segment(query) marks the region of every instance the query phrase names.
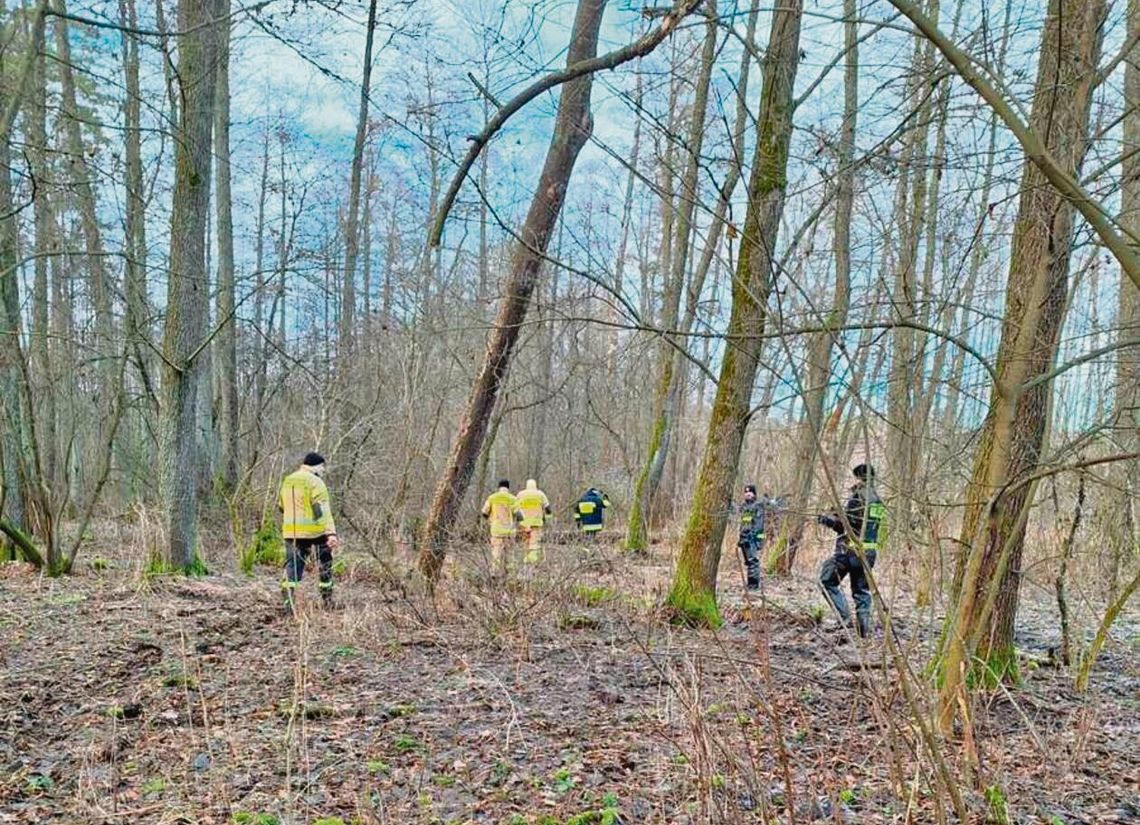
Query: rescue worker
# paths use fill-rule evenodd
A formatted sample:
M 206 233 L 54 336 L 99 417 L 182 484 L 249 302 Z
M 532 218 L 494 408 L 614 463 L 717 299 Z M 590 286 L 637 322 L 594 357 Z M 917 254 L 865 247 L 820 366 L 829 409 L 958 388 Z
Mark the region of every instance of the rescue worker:
M 325 471 L 325 460 L 319 453 L 311 452 L 306 454 L 299 468 L 284 478 L 280 490 L 279 507 L 283 515 L 282 532 L 286 547 L 285 578 L 283 582 L 285 609 L 291 613 L 295 607 L 295 590 L 300 584 L 310 552 L 316 552 L 319 581 L 318 586 L 324 607 L 332 606 L 332 552 L 339 544 L 327 488 L 322 478 Z
M 546 494 L 538 487 L 535 479 L 527 479 L 526 488 L 518 493 L 516 497 L 522 512 L 521 527 L 526 537 L 527 553 L 523 560 L 528 563 L 537 563 L 540 559 L 542 534 L 546 519 L 553 517 L 550 502 Z
M 495 571 L 505 573 L 507 564 L 506 553 L 516 534 L 516 525 L 523 517 L 518 499 L 511 493 L 509 480 L 503 479 L 498 482 L 498 489 L 487 497 L 481 511 L 482 517 L 489 520 L 490 542 L 493 567 Z
M 596 488 L 590 487 L 575 504 L 574 517 L 577 525 L 581 533 L 590 538 L 603 529 L 604 523 L 604 510 L 611 506 L 607 496 Z
M 861 638 L 869 635 L 872 598 L 863 562 L 855 548 L 860 548 L 868 570 L 874 567 L 880 543 L 880 537 L 886 512 L 885 507 L 874 488 L 874 468 L 868 464 L 860 464 L 852 469 L 857 481 L 852 487 L 844 508 L 846 519 L 835 513 L 818 516 L 819 523 L 838 533 L 833 554 L 821 567 L 820 580 L 825 596 L 845 626 L 850 626 L 851 616 L 840 585 L 843 578 L 849 576 L 851 593 L 855 606 L 857 632 Z
M 760 560 L 760 552 L 764 539 L 767 499 L 761 500 L 757 499 L 755 484 L 749 484 L 744 487 L 743 502 L 739 505 L 740 521 L 738 543 L 745 561 L 746 573 L 746 586 L 749 591 L 759 590 L 761 565 Z

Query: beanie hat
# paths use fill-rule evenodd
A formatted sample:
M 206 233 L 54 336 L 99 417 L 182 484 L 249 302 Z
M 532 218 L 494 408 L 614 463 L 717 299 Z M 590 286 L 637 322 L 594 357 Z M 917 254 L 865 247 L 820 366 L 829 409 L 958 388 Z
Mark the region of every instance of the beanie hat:
M 314 452 L 308 452 L 301 463 L 305 466 L 313 467 L 325 464 L 325 458 L 318 453 Z
M 873 478 L 875 474 L 873 466 L 869 464 L 860 464 L 853 468 L 852 472 L 855 477 L 861 479 L 866 479 Z

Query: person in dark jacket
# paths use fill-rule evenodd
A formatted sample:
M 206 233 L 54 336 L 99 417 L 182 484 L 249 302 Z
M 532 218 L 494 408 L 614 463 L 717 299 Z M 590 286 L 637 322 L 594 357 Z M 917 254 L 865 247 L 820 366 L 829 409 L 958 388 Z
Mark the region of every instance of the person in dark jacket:
M 885 516 L 885 507 L 874 489 L 874 468 L 868 464 L 860 464 L 852 470 L 858 482 L 852 487 L 844 508 L 845 518 L 835 513 L 819 516 L 819 522 L 838 533 L 832 557 L 825 561 L 820 572 L 820 582 L 826 597 L 844 625 L 850 625 L 851 617 L 846 600 L 840 588 L 843 578 L 850 577 L 850 588 L 855 607 L 857 631 L 862 638 L 869 635 L 872 598 L 864 567 L 864 558 L 869 569 L 874 567 L 880 544 L 880 536 Z M 857 551 L 858 546 L 862 552 L 863 560 Z
M 576 503 L 574 509 L 574 519 L 580 531 L 585 537 L 592 538 L 594 534 L 602 530 L 604 525 L 604 510 L 611 506 L 607 496 L 601 491 L 596 488 L 590 487 Z
M 767 499 L 762 501 L 757 498 L 755 485 L 749 484 L 744 487 L 743 500 L 739 506 L 740 522 L 738 544 L 744 558 L 746 570 L 746 586 L 749 591 L 759 590 L 761 569 L 760 558 L 760 550 L 763 543 L 767 510 Z

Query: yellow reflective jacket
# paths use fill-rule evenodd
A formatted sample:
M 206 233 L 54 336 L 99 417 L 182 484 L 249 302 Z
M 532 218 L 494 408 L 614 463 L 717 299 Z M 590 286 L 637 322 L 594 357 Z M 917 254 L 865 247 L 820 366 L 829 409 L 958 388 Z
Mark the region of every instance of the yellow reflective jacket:
M 544 523 L 546 510 L 551 506 L 549 500 L 544 492 L 539 489 L 528 489 L 521 490 L 517 495 L 517 500 L 522 512 L 523 518 L 521 524 L 525 527 L 542 527 Z
M 336 533 L 327 487 L 319 476 L 307 469 L 301 468 L 285 477 L 280 490 L 280 507 L 283 514 L 282 536 L 287 539 L 305 539 L 318 538 Z
M 516 523 L 515 514 L 521 514 L 518 499 L 506 488 L 501 488 L 487 497 L 481 512 L 484 516 L 489 518 L 490 526 L 490 535 L 495 536 L 511 536 L 516 534 Z

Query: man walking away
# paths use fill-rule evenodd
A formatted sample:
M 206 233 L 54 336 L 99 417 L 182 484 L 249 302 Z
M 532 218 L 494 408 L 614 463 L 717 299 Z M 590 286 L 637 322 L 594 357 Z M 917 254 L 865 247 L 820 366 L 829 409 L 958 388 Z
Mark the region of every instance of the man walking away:
M 489 520 L 490 540 L 493 567 L 494 571 L 505 574 L 507 565 L 506 553 L 516 534 L 516 523 L 523 518 L 518 499 L 511 493 L 509 480 L 504 479 L 499 481 L 497 490 L 489 495 L 482 508 L 482 517 Z
M 282 534 L 286 544 L 285 579 L 282 583 L 286 610 L 291 613 L 295 608 L 295 591 L 302 579 L 309 554 L 315 550 L 319 572 L 319 587 L 324 607 L 332 606 L 332 552 L 339 544 L 327 488 L 322 478 L 325 471 L 325 459 L 318 453 L 310 452 L 304 458 L 300 467 L 283 480 L 280 490 L 279 507 L 283 515 Z
M 604 510 L 611 505 L 605 494 L 596 488 L 590 487 L 575 504 L 574 517 L 581 533 L 586 537 L 592 539 L 604 526 Z
M 845 626 L 850 626 L 851 617 L 840 584 L 844 577 L 850 576 L 850 587 L 856 610 L 857 630 L 861 638 L 869 635 L 872 598 L 863 563 L 855 548 L 861 548 L 868 569 L 873 568 L 880 544 L 880 534 L 886 513 L 884 505 L 874 489 L 874 468 L 868 464 L 861 464 L 852 469 L 857 481 L 852 487 L 844 508 L 846 521 L 836 513 L 819 516 L 819 522 L 838 533 L 833 556 L 823 563 L 820 573 L 820 580 L 825 596 Z
M 757 499 L 755 485 L 750 484 L 745 486 L 743 500 L 739 507 L 740 521 L 738 543 L 745 561 L 746 573 L 746 586 L 749 591 L 759 590 L 761 569 L 760 550 L 764 540 L 766 512 L 765 502 Z
M 536 479 L 527 479 L 526 488 L 518 493 L 517 498 L 523 516 L 521 526 L 527 538 L 527 552 L 524 561 L 528 563 L 535 563 L 540 560 L 542 535 L 546 519 L 552 516 L 551 504 L 545 493 L 537 487 Z

